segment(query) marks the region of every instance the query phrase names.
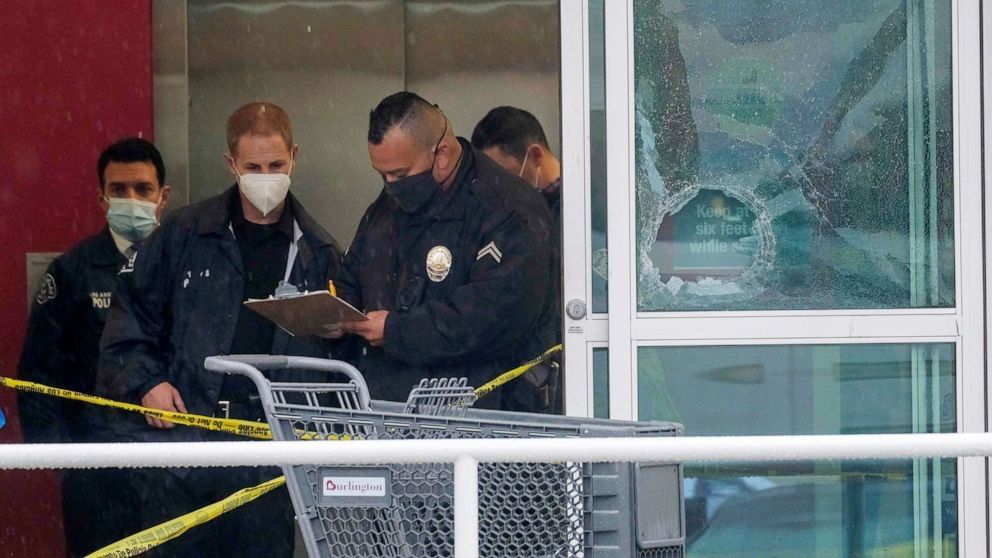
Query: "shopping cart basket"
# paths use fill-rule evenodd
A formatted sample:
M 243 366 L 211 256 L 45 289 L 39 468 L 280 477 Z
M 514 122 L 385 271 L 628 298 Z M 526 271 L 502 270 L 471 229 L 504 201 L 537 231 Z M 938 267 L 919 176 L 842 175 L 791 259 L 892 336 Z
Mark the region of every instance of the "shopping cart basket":
M 684 550 L 684 513 L 680 464 L 569 463 L 554 464 L 526 463 L 482 463 L 479 467 L 479 556 L 491 558 L 681 558 Z M 464 379 L 432 379 L 414 387 L 406 404 L 371 400 L 364 378 L 353 366 L 337 361 L 299 357 L 241 355 L 206 358 L 207 370 L 246 375 L 256 384 L 275 440 L 304 440 L 680 436 L 682 425 L 665 422 L 626 422 L 473 409 L 474 392 Z M 336 467 L 313 465 L 284 467 L 287 483 L 310 558 L 412 558 L 453 556 L 453 465 L 443 464 Z M 260 371 L 313 370 L 339 374 L 334 383 L 282 383 L 268 380 Z

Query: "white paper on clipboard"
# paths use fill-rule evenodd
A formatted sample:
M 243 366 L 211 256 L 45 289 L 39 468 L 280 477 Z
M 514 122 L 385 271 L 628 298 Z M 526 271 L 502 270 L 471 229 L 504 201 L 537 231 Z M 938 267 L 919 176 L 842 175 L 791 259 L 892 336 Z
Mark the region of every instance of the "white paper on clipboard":
M 243 303 L 247 307 L 273 322 L 294 336 L 320 335 L 328 332 L 329 327 L 340 323 L 369 320 L 366 315 L 345 301 L 325 291 L 318 291 L 309 293 L 264 299 L 250 299 Z

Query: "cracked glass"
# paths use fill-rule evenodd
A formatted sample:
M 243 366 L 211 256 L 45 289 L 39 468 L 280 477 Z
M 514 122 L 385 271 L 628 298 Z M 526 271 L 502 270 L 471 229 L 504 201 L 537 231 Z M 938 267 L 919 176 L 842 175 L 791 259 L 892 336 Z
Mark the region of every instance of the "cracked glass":
M 694 0 L 634 0 L 634 87 L 637 308 L 644 311 L 933 308 L 955 305 L 954 213 L 950 3 L 896 0 L 834 4 L 810 0 L 780 3 L 739 0 L 717 3 Z

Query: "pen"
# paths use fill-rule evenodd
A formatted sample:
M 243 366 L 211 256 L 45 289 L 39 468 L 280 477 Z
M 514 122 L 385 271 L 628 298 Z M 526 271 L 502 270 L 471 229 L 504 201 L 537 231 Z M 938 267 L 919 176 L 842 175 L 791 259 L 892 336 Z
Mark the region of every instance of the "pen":
M 331 279 L 328 283 L 328 289 L 331 295 L 336 297 L 337 293 L 336 288 L 332 280 Z

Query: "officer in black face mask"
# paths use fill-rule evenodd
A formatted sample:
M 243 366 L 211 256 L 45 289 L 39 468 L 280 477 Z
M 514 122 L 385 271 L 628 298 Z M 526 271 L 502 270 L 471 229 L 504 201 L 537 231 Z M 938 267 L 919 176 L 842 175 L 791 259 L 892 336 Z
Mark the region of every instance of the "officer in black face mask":
M 345 324 L 336 334 L 354 333 L 353 359 L 368 381 L 374 398 L 403 401 L 421 377 L 468 377 L 471 385 L 480 386 L 502 372 L 537 356 L 555 343 L 554 287 L 550 215 L 543 199 L 535 190 L 454 135 L 448 120 L 438 108 L 413 93 L 400 92 L 383 99 L 370 115 L 368 138 L 371 164 L 383 176 L 384 190 L 364 215 L 337 281 L 339 295 L 369 313 L 370 321 Z M 501 400 L 502 392 L 483 399 L 478 406 L 540 411 L 555 395 L 546 389 L 529 402 Z

